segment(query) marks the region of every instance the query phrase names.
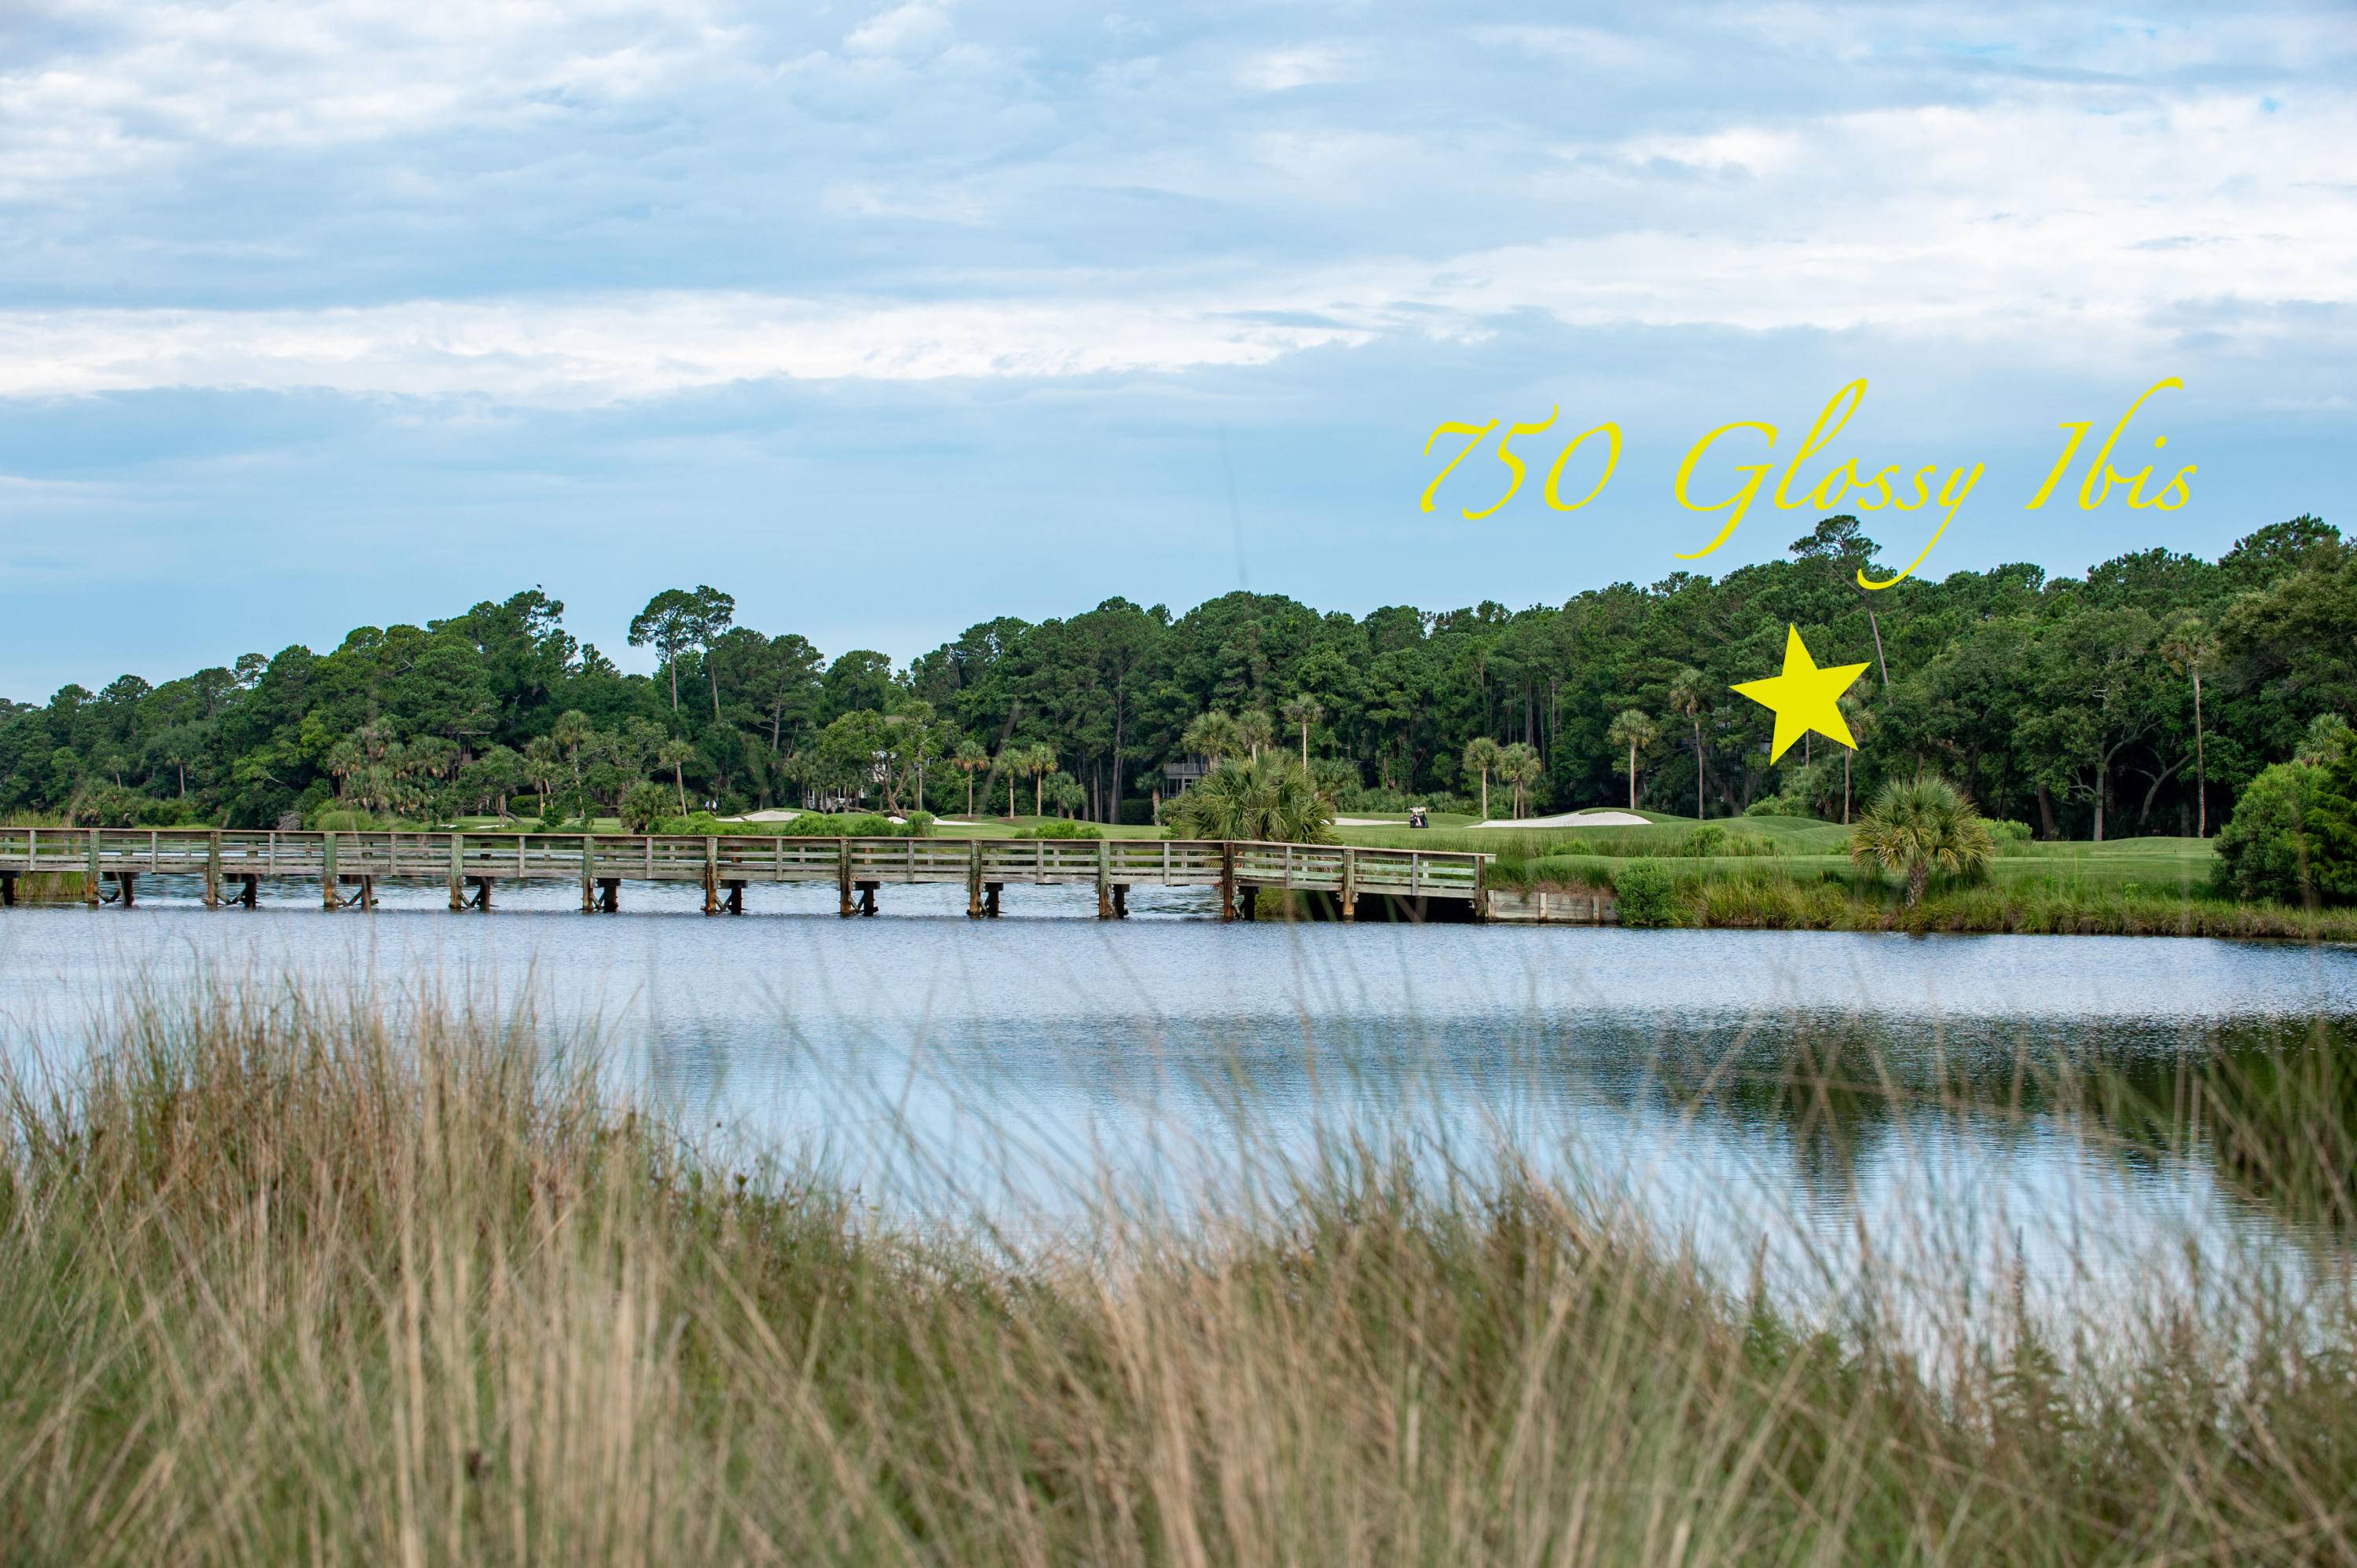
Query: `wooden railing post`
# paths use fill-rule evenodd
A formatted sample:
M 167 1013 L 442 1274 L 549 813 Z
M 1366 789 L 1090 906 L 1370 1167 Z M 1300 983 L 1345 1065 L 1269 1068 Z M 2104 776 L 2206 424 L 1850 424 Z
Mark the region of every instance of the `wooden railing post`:
M 323 909 L 335 910 L 341 906 L 337 886 L 337 833 L 328 832 L 322 836 L 322 867 Z
M 204 876 L 203 902 L 207 908 L 218 908 L 220 905 L 220 892 L 221 845 L 221 832 L 218 828 L 208 832 L 207 863 Z
M 89 832 L 87 845 L 87 860 L 85 902 L 95 908 L 101 902 L 101 859 L 100 829 L 93 827 Z
M 1222 921 L 1228 921 L 1235 918 L 1235 844 L 1229 841 L 1222 841 L 1221 844 L 1221 888 Z
M 1100 919 L 1112 919 L 1114 916 L 1111 878 L 1111 841 L 1100 839 L 1098 844 L 1097 886 Z
M 968 871 L 969 908 L 967 912 L 969 918 L 980 918 L 984 917 L 983 892 L 983 844 L 981 839 L 969 840 L 969 866 Z
M 595 840 L 593 835 L 585 832 L 582 841 L 581 886 L 582 913 L 595 913 Z
M 1355 849 L 1345 846 L 1341 852 L 1340 916 L 1344 922 L 1353 922 L 1355 918 L 1357 854 Z
M 717 881 L 717 836 L 707 834 L 705 840 L 704 885 L 704 911 L 706 916 L 716 915 L 719 909 Z
M 465 906 L 464 888 L 464 832 L 455 831 L 448 835 L 448 907 L 453 911 L 462 911 Z
M 839 854 L 838 866 L 839 916 L 847 918 L 855 914 L 853 897 L 853 875 L 851 841 L 845 837 L 838 839 Z

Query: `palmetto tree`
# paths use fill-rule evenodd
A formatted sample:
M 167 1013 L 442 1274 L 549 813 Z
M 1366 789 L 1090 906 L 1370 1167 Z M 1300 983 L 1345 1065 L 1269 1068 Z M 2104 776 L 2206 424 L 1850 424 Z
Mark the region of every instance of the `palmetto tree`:
M 1942 778 L 1928 775 L 1886 784 L 1853 831 L 1848 850 L 1854 862 L 1904 874 L 1907 879 L 1907 906 L 1912 908 L 1920 901 L 1933 870 L 1953 874 L 1972 874 L 1986 868 L 1994 852 L 1988 825 L 1969 799 Z
M 970 819 L 974 811 L 974 795 L 975 778 L 978 773 L 987 771 L 991 765 L 989 754 L 978 742 L 970 738 L 962 741 L 950 758 L 951 765 L 966 776 L 966 814 Z
M 1626 769 L 1629 779 L 1629 809 L 1632 813 L 1636 810 L 1639 792 L 1639 757 L 1649 751 L 1660 739 L 1660 729 L 1655 721 L 1642 711 L 1632 708 L 1624 710 L 1614 718 L 1608 732 L 1608 742 L 1617 749 L 1625 749 Z
M 1323 715 L 1322 706 L 1315 696 L 1304 692 L 1286 701 L 1281 709 L 1282 716 L 1288 726 L 1297 727 L 1300 735 L 1300 758 L 1302 767 L 1307 769 L 1308 766 L 1308 743 L 1309 730 Z
M 1269 714 L 1263 710 L 1252 709 L 1239 714 L 1235 720 L 1240 742 L 1252 757 L 1258 757 L 1264 749 L 1274 744 L 1275 725 Z
M 549 737 L 572 774 L 576 801 L 586 814 L 587 810 L 582 778 L 584 768 L 596 739 L 595 726 L 584 712 L 569 709 L 554 722 Z
M 1019 768 L 1033 779 L 1035 786 L 1035 816 L 1044 815 L 1043 796 L 1045 778 L 1058 768 L 1059 761 L 1056 751 L 1043 741 L 1023 748 Z
M 683 763 L 695 756 L 695 747 L 685 737 L 674 736 L 663 739 L 655 748 L 654 760 L 658 767 L 669 768 L 673 771 L 681 814 L 683 818 L 688 813 L 684 797 Z
M 1475 737 L 1466 745 L 1462 757 L 1462 766 L 1467 770 L 1474 771 L 1479 775 L 1481 818 L 1486 821 L 1489 815 L 1487 795 L 1491 775 L 1499 769 L 1503 753 L 1496 742 L 1488 736 Z
M 1706 816 L 1704 795 L 1706 777 L 1700 717 L 1709 703 L 1709 691 L 1706 680 L 1700 671 L 1690 667 L 1681 671 L 1672 682 L 1667 696 L 1669 707 L 1691 724 L 1696 770 L 1696 814 L 1698 822 Z
M 2161 651 L 2172 667 L 2190 676 L 2194 708 L 2197 780 L 2197 836 L 2206 838 L 2206 760 L 2204 756 L 2201 682 L 2202 667 L 2215 658 L 2219 648 L 2214 635 L 2199 618 L 2189 615 L 2173 623 L 2161 644 Z
M 524 775 L 540 797 L 540 814 L 544 818 L 548 811 L 548 796 L 561 770 L 555 744 L 547 735 L 530 738 L 522 754 Z
M 1171 804 L 1168 811 L 1171 837 L 1294 843 L 1325 843 L 1331 839 L 1332 805 L 1291 756 L 1274 751 L 1258 757 L 1233 759 L 1214 769 Z
M 1525 743 L 1519 742 L 1503 749 L 1501 759 L 1501 775 L 1514 786 L 1516 818 L 1528 814 L 1533 788 L 1544 778 L 1544 760 L 1536 748 Z
M 1211 709 L 1200 715 L 1189 725 L 1181 737 L 1181 745 L 1188 753 L 1204 757 L 1214 769 L 1225 757 L 1244 749 L 1243 736 L 1234 718 L 1222 710 Z

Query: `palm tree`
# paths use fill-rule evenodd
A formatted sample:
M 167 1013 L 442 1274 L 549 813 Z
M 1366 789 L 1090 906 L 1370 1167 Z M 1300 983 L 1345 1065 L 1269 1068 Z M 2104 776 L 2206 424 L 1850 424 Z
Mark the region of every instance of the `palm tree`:
M 1213 770 L 1172 803 L 1168 811 L 1171 837 L 1288 843 L 1319 843 L 1331 841 L 1332 805 L 1291 756 L 1273 751 L 1260 757 L 1232 760 Z
M 1235 719 L 1222 710 L 1211 709 L 1198 716 L 1183 733 L 1180 744 L 1189 754 L 1202 757 L 1214 769 L 1224 757 L 1243 749 L 1243 736 Z
M 1840 710 L 1855 741 L 1861 746 L 1876 728 L 1877 721 L 1871 708 L 1857 699 L 1845 695 L 1837 700 Z M 1843 824 L 1848 825 L 1851 819 L 1852 765 L 1855 748 L 1846 747 L 1843 754 L 1844 770 Z
M 1253 708 L 1238 714 L 1235 722 L 1240 744 L 1255 758 L 1274 742 L 1275 724 L 1265 711 Z
M 597 736 L 594 725 L 585 713 L 578 710 L 568 710 L 558 717 L 550 729 L 550 739 L 570 768 L 574 779 L 576 802 L 587 819 L 588 808 L 582 784 L 583 760 Z
M 1629 777 L 1629 810 L 1635 812 L 1638 798 L 1638 760 L 1640 753 L 1649 751 L 1659 740 L 1659 726 L 1652 717 L 1640 710 L 1631 708 L 1624 710 L 1614 718 L 1608 732 L 1608 743 L 1618 748 L 1625 748 L 1627 756 L 1626 770 Z
M 1848 848 L 1853 862 L 1906 875 L 1908 908 L 1914 908 L 1923 895 L 1932 870 L 1966 875 L 1985 870 L 1994 852 L 1988 825 L 1969 799 L 1942 778 L 1926 774 L 1910 780 L 1887 782 L 1852 832 Z
M 1280 709 L 1286 725 L 1298 727 L 1301 739 L 1301 763 L 1306 771 L 1308 766 L 1308 731 L 1323 715 L 1323 708 L 1315 696 L 1304 692 L 1286 701 Z
M 558 771 L 558 759 L 554 743 L 548 736 L 539 736 L 527 740 L 522 755 L 525 774 L 539 796 L 539 813 L 544 819 L 548 813 L 548 797 Z
M 689 813 L 684 800 L 683 764 L 695 755 L 695 748 L 685 737 L 673 736 L 659 742 L 654 754 L 654 762 L 659 767 L 673 770 L 681 814 L 683 818 Z
M 1708 703 L 1707 682 L 1699 671 L 1689 667 L 1681 671 L 1674 680 L 1667 695 L 1670 707 L 1691 723 L 1696 769 L 1696 813 L 1698 822 L 1706 817 L 1704 792 L 1706 778 L 1700 715 Z
M 1477 736 L 1467 743 L 1462 757 L 1462 765 L 1465 769 L 1477 772 L 1480 778 L 1480 813 L 1483 820 L 1488 820 L 1487 792 L 1491 775 L 1500 768 L 1503 752 L 1494 740 L 1487 736 Z
M 2206 764 L 2204 757 L 2201 693 L 2201 666 L 2215 658 L 2219 648 L 2213 633 L 2196 617 L 2188 614 L 2171 626 L 2161 645 L 2161 651 L 2172 667 L 2190 675 L 2194 708 L 2197 775 L 2197 837 L 2206 838 Z
M 975 775 L 988 769 L 990 762 L 989 753 L 977 742 L 970 738 L 961 741 L 950 759 L 952 766 L 965 775 L 967 787 L 966 814 L 970 819 L 974 811 L 974 796 Z
M 1501 755 L 1500 765 L 1501 776 L 1514 786 L 1514 814 L 1518 819 L 1524 815 L 1531 788 L 1542 779 L 1544 774 L 1544 759 L 1535 748 L 1525 743 L 1517 742 L 1504 748 Z
M 1017 766 L 1033 778 L 1035 785 L 1035 816 L 1044 815 L 1043 796 L 1045 777 L 1058 768 L 1058 757 L 1054 749 L 1042 741 L 1024 748 Z

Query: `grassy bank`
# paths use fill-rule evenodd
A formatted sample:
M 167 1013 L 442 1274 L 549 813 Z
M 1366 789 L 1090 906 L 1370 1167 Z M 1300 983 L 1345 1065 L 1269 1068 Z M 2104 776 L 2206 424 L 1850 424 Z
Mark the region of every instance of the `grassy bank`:
M 533 1067 L 518 1027 L 431 1009 L 394 1037 L 379 1012 L 214 1000 L 133 1015 L 57 1093 L 12 1085 L 0 1234 L 0 1535 L 18 1562 L 342 1561 L 1660 1563 L 2346 1561 L 2357 1545 L 2357 1407 L 2348 1399 L 2357 1330 L 2341 1308 L 2292 1328 L 2255 1306 L 2239 1354 L 2185 1315 L 2096 1374 L 2033 1342 L 1955 1353 L 1927 1376 L 1867 1316 L 1838 1337 L 1810 1333 L 1706 1287 L 1674 1251 L 1535 1185 L 1444 1194 L 1378 1159 L 1337 1159 L 1256 1216 L 1203 1235 L 1107 1213 L 1115 1244 L 1012 1260 L 976 1242 L 896 1234 L 810 1172 L 734 1173 L 701 1163 L 670 1128 L 601 1102 L 586 1062 Z

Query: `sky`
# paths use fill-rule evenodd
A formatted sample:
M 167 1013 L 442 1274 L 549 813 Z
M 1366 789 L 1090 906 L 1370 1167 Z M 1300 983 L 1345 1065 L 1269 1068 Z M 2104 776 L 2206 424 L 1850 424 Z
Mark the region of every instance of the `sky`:
M 708 582 L 735 594 L 743 623 L 909 659 L 984 618 L 1073 614 L 1114 595 L 1179 608 L 1243 585 L 1333 609 L 1559 602 L 1584 588 L 1777 557 L 1816 515 L 1758 506 L 1716 554 L 1682 563 L 1723 521 L 1680 510 L 1672 477 L 1698 436 L 1735 420 L 1776 425 L 1781 459 L 1840 386 L 1865 377 L 1869 392 L 1824 460 L 1987 467 L 1923 568 L 1932 575 L 2029 559 L 2060 574 L 2154 544 L 2213 555 L 2253 528 L 2306 511 L 2351 528 L 2357 436 L 2357 11 L 2347 5 L 1445 6 L 1374 4 L 740 5 L 714 0 L 326 0 L 320 4 L 0 0 L 0 696 L 186 671 L 545 586 L 578 634 L 635 669 L 627 620 L 658 589 Z M 2025 508 L 2075 419 L 2102 434 L 2160 379 L 2115 466 L 2199 465 L 2181 510 Z M 1424 446 L 1442 421 L 1538 423 L 1523 492 L 1480 521 L 1506 475 L 1487 444 L 1418 508 L 1458 437 Z M 1539 499 L 1546 466 L 1569 435 L 1609 419 L 1625 437 L 1612 482 L 1577 512 Z M 1738 435 L 1699 464 L 1693 493 L 1727 492 L 1761 438 Z M 1902 563 L 1937 522 L 1884 512 L 1867 529 Z

